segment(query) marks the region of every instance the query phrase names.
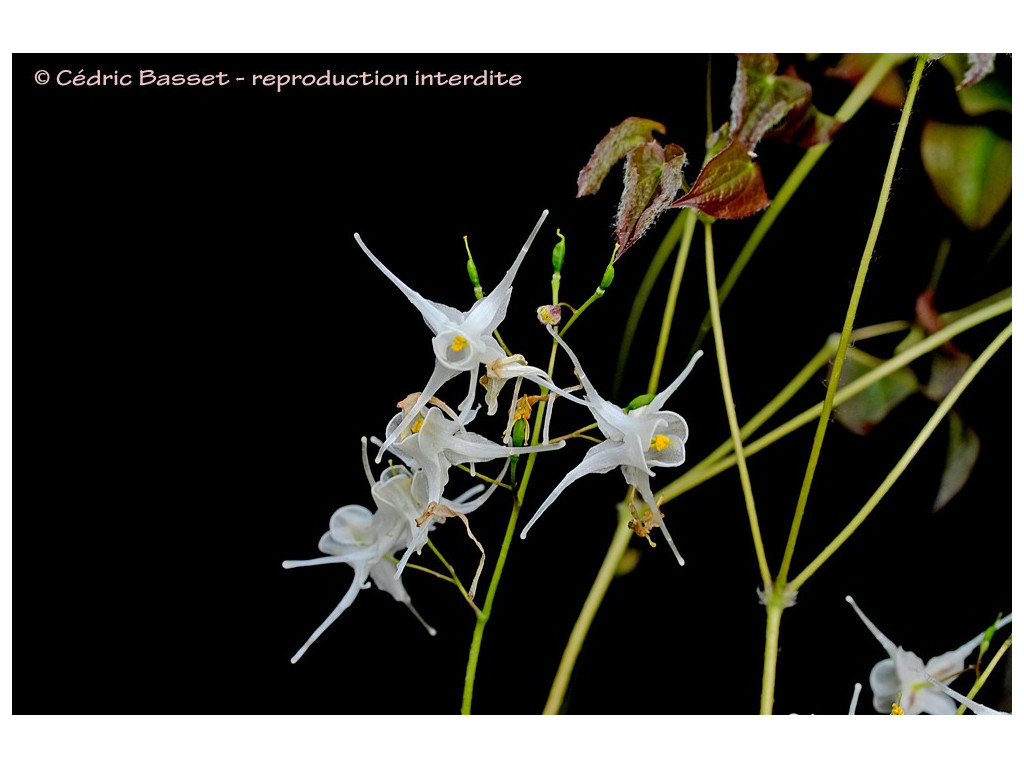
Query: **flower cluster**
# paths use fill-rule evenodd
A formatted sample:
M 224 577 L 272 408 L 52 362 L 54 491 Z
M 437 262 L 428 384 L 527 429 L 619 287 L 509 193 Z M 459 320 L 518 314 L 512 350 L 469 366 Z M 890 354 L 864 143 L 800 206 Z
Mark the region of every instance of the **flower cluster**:
M 363 464 L 377 511 L 351 504 L 336 511 L 318 547 L 326 556 L 303 561 L 285 561 L 284 568 L 346 562 L 354 571 L 353 581 L 339 604 L 293 657 L 293 663 L 351 605 L 360 590 L 372 583 L 415 611 L 400 579 L 412 553 L 420 554 L 436 524 L 457 515 L 469 526 L 464 515 L 477 509 L 496 491 L 514 455 L 560 449 L 565 441 L 548 442 L 551 406 L 544 429 L 544 442 L 530 447 L 512 436 L 516 420 L 528 416 L 533 403 L 544 398 L 562 397 L 588 409 L 606 438 L 557 484 L 522 532 L 523 537 L 570 483 L 585 475 L 620 468 L 628 484 L 638 491 L 646 506 L 641 512 L 629 496 L 634 518 L 629 527 L 645 538 L 658 526 L 681 565 L 684 561 L 666 528 L 650 486 L 653 467 L 674 467 L 684 462 L 688 427 L 680 415 L 663 409 L 668 398 L 677 390 L 699 356 L 661 393 L 623 410 L 600 397 L 583 371 L 578 359 L 554 328 L 559 312 L 549 311 L 544 326 L 574 363 L 584 395 L 571 394 L 581 387 L 559 388 L 547 373 L 528 364 L 522 355 L 512 354 L 497 343 L 495 330 L 507 313 L 514 279 L 547 214 L 545 210 L 508 271 L 491 293 L 481 297 L 465 312 L 424 298 L 383 265 L 356 234 L 355 239 L 365 254 L 417 309 L 433 335 L 434 370 L 423 388 L 397 403 L 400 410 L 385 427 L 383 440 L 371 439 L 378 448 L 377 463 L 388 451 L 402 463 L 390 465 L 376 480 L 371 474 L 366 437 L 363 441 Z M 509 381 L 514 381 L 514 393 L 502 444 L 467 429 L 481 408 L 475 405 L 477 382 L 484 388 L 488 416 L 497 414 L 499 395 Z M 451 467 L 465 464 L 474 476 L 476 464 L 505 458 L 504 468 L 486 491 L 480 485 L 452 501 L 445 497 Z M 436 396 L 442 386 L 465 371 L 470 374 L 469 391 L 455 411 Z M 518 396 L 524 379 L 542 388 L 542 395 Z

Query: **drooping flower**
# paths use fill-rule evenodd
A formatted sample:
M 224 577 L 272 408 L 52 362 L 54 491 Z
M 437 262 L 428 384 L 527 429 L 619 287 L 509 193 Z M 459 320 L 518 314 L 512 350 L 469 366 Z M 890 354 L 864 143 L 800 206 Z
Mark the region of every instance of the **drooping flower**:
M 420 399 L 411 394 L 406 400 L 402 401 L 403 411 L 395 415 L 386 429 L 385 447 L 411 467 L 418 469 L 425 477 L 427 489 L 425 503 L 439 503 L 449 478 L 449 469 L 456 464 L 473 464 L 525 453 L 553 450 L 564 446 L 564 441 L 546 445 L 515 447 L 499 444 L 465 429 L 465 425 L 475 416 L 475 410 L 459 415 L 449 410 L 453 418 L 448 418 L 442 408 L 432 405 L 423 412 L 408 413 L 409 409 L 417 407 Z M 482 503 L 482 499 L 474 503 L 474 508 Z
M 942 690 L 935 687 L 931 679 L 944 680 L 953 678 L 964 670 L 967 658 L 981 643 L 985 636 L 983 632 L 957 649 L 932 658 L 926 664 L 919 656 L 896 645 L 879 630 L 860 609 L 851 597 L 847 595 L 846 600 L 886 651 L 890 657 L 879 662 L 872 668 L 869 679 L 873 695 L 873 706 L 877 712 L 888 713 L 901 694 L 900 705 L 906 715 L 925 713 L 932 714 L 955 714 L 956 707 L 952 699 Z M 996 629 L 1001 628 L 1012 621 L 1012 613 L 996 622 Z
M 460 411 L 465 412 L 472 407 L 475 397 L 475 389 L 480 366 L 506 355 L 491 335 L 506 315 L 515 276 L 531 244 L 548 214 L 545 210 L 509 270 L 491 293 L 475 302 L 469 310 L 464 312 L 426 299 L 403 282 L 377 259 L 364 244 L 359 235 L 355 233 L 355 239 L 364 252 L 389 280 L 395 284 L 420 312 L 424 321 L 434 335 L 432 342 L 436 358 L 434 371 L 424 387 L 416 404 L 412 407 L 398 429 L 384 441 L 376 459 L 379 464 L 384 451 L 410 424 L 422 408 L 445 382 L 466 371 L 470 373 L 469 393 L 460 405 Z
M 685 445 L 688 435 L 688 425 L 678 413 L 662 410 L 668 398 L 678 389 L 702 354 L 699 350 L 681 374 L 664 390 L 655 396 L 645 405 L 626 411 L 601 397 L 586 376 L 576 356 L 560 336 L 548 326 L 551 336 L 567 351 L 587 396 L 581 401 L 563 392 L 562 396 L 587 405 L 606 439 L 589 450 L 580 464 L 566 475 L 539 507 L 521 533 L 522 539 L 546 510 L 571 483 L 588 474 L 605 473 L 616 467 L 620 468 L 628 484 L 639 491 L 648 508 L 647 515 L 631 521 L 631 526 L 637 534 L 646 537 L 653 527 L 659 527 L 681 566 L 684 561 L 665 525 L 650 486 L 650 477 L 655 476 L 652 467 L 672 467 L 681 465 L 685 459 Z
M 329 530 L 320 538 L 319 549 L 327 556 L 306 560 L 289 560 L 282 564 L 284 568 L 290 568 L 347 562 L 353 569 L 355 574 L 349 588 L 339 603 L 291 659 L 294 664 L 311 645 L 354 601 L 356 596 L 370 581 L 380 589 L 406 605 L 432 636 L 437 633 L 416 612 L 400 579 L 395 562 L 389 558 L 410 545 L 410 521 L 419 515 L 418 505 L 413 496 L 414 477 L 406 467 L 392 466 L 384 470 L 379 481 L 372 484 L 371 493 L 377 508 L 376 514 L 359 505 L 345 505 L 332 514 Z M 432 527 L 434 521 L 428 521 L 422 528 Z

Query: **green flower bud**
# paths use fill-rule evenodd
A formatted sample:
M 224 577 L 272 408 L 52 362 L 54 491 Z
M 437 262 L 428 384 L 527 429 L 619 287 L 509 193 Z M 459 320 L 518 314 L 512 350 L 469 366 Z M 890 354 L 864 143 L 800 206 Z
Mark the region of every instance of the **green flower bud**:
M 525 445 L 529 435 L 529 424 L 527 419 L 517 419 L 513 425 L 512 434 L 512 442 L 515 447 L 521 447 Z
M 607 290 L 609 288 L 613 281 L 615 274 L 614 266 L 610 263 L 606 268 L 603 278 L 600 284 L 600 288 L 603 290 Z
M 468 236 L 464 236 L 464 241 L 468 259 L 466 265 L 467 273 L 474 290 L 474 295 L 478 300 L 482 298 L 483 294 L 482 288 L 480 284 L 479 275 L 468 245 Z
M 565 237 L 561 234 L 560 230 L 556 230 L 556 234 L 561 240 L 555 244 L 552 253 L 552 265 L 556 273 L 560 272 L 564 263 L 565 251 Z
M 655 395 L 651 394 L 644 394 L 635 398 L 628 403 L 624 409 L 624 411 L 628 412 L 637 408 L 648 405 L 654 399 Z

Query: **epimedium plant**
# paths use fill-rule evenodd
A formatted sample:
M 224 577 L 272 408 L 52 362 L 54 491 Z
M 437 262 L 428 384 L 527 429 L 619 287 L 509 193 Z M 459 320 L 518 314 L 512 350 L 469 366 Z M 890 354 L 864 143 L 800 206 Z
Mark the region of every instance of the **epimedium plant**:
M 796 603 L 797 593 L 860 528 L 942 424 L 949 444 L 934 509 L 939 511 L 965 486 L 978 456 L 980 440 L 954 406 L 1013 333 L 1008 323 L 973 357 L 956 347 L 955 338 L 1011 311 L 1010 287 L 964 307 L 940 310 L 935 298 L 952 241 L 943 242 L 928 288 L 907 302 L 914 319 L 857 327 L 857 314 L 922 79 L 935 56 L 845 55 L 829 73 L 854 84 L 851 93 L 833 116 L 815 108 L 811 86 L 771 54 L 739 54 L 727 122 L 715 127 L 709 118 L 701 167 L 690 174 L 685 148 L 659 140 L 669 129 L 651 118 L 628 117 L 608 131 L 577 176 L 577 197 L 598 194 L 621 162 L 623 179 L 610 254 L 598 287 L 575 309 L 560 297 L 568 241 L 558 230 L 552 252 L 551 303 L 538 308 L 534 332 L 552 335 L 547 367 L 535 366 L 501 337 L 515 277 L 549 216 L 544 210 L 505 276 L 486 293 L 467 242 L 467 272 L 476 300 L 466 311 L 431 301 L 403 281 L 355 234 L 359 248 L 408 300 L 433 334 L 434 369 L 419 392 L 400 392 L 399 414 L 382 419 L 382 437 L 363 437 L 363 464 L 376 512 L 351 503 L 337 510 L 319 545 L 324 557 L 284 563 L 285 567 L 344 563 L 356 572 L 341 601 L 293 658 L 293 663 L 339 619 L 361 589 L 373 584 L 416 613 L 402 579 L 410 569 L 429 572 L 456 587 L 475 616 L 461 696 L 464 715 L 473 710 L 476 674 L 503 573 L 517 537 L 525 538 L 545 512 L 569 518 L 580 511 L 558 509 L 563 490 L 591 475 L 620 470 L 628 488 L 615 508 L 619 522 L 563 652 L 543 712 L 560 713 L 577 659 L 611 582 L 630 568 L 629 544 L 635 535 L 656 548 L 655 527 L 680 566 L 685 562 L 686 536 L 670 536 L 663 507 L 699 485 L 736 467 L 761 584 L 756 589 L 766 617 L 759 712 L 773 713 L 783 614 Z M 871 97 L 900 110 L 900 118 L 841 327 L 823 331 L 820 351 L 754 416 L 741 425 L 731 379 L 722 307 L 766 235 L 835 138 Z M 922 396 L 935 404 L 931 415 L 887 475 L 857 512 L 803 569 L 794 573 L 795 550 L 831 422 L 865 436 L 910 398 Z M 674 217 L 651 260 L 625 320 L 616 373 L 616 390 L 622 381 L 646 303 L 659 283 L 667 289 L 647 393 L 627 402 L 602 398 L 566 335 L 583 314 L 611 290 L 620 258 L 638 259 L 637 244 L 669 215 Z M 1009 142 L 986 126 L 926 123 L 920 154 L 938 197 L 971 232 L 988 227 L 1009 197 Z M 949 687 L 967 672 L 977 680 L 961 708 L 971 701 L 1011 643 L 1008 639 L 983 672 L 980 659 L 1012 616 L 994 617 L 991 628 L 957 650 L 927 662 L 895 645 L 847 598 L 890 656 L 869 674 L 876 711 L 950 713 L 963 695 Z M 747 460 L 811 423 L 814 427 L 784 548 L 774 567 L 762 534 L 764 489 L 755 489 Z M 707 313 L 691 347 L 689 364 L 664 388 L 660 384 L 683 279 L 699 225 L 703 232 Z M 715 366 L 730 438 L 696 461 L 685 452 L 690 430 L 685 381 L 695 369 L 710 376 Z M 1010 108 L 1008 95 L 991 85 L 992 55 L 942 56 L 969 116 Z M 440 523 L 455 516 L 482 554 L 468 588 L 435 544 Z M 539 455 L 594 443 L 539 504 L 527 495 Z M 759 217 L 746 243 L 719 283 L 713 233 L 733 220 Z M 770 151 L 771 141 L 783 141 L 805 152 L 781 186 L 770 196 L 757 154 Z M 754 436 L 823 370 L 828 381 L 821 401 L 754 440 Z M 500 509 L 503 499 L 510 512 L 496 556 L 473 535 L 470 519 Z M 883 358 L 853 346 L 899 333 L 904 336 Z M 447 383 L 468 371 L 469 389 L 455 405 L 445 401 Z M 551 438 L 558 401 L 559 422 L 572 412 L 577 428 Z M 452 488 L 455 467 L 476 479 L 459 495 Z M 559 356 L 571 362 L 575 378 L 555 378 Z M 390 453 L 386 468 L 372 470 L 366 442 L 376 444 L 378 465 Z M 503 461 L 492 477 L 477 472 L 477 463 Z M 487 415 L 480 417 L 477 387 L 483 388 Z M 442 572 L 425 565 L 428 546 Z M 493 439 L 477 431 L 489 417 Z M 482 603 L 477 587 L 484 573 L 488 577 Z M 664 272 L 674 250 L 677 259 L 670 276 Z M 969 666 L 968 655 L 980 649 L 978 660 Z M 543 536 L 543 521 L 531 535 Z M 909 84 L 901 73 L 912 66 Z

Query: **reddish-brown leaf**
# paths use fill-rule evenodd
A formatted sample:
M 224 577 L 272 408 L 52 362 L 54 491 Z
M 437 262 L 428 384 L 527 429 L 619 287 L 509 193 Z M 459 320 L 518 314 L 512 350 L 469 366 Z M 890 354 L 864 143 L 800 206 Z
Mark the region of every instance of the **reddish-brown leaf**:
M 595 148 L 588 162 L 578 175 L 578 197 L 595 193 L 599 188 L 613 166 L 635 148 L 652 141 L 654 131 L 664 134 L 666 130 L 665 126 L 655 121 L 637 117 L 629 117 L 618 125 L 610 129 Z
M 770 202 L 766 193 L 760 169 L 753 161 L 746 148 L 735 139 L 707 162 L 688 193 L 671 204 L 672 208 L 691 207 L 715 218 L 730 219 L 743 218 L 764 209 Z

